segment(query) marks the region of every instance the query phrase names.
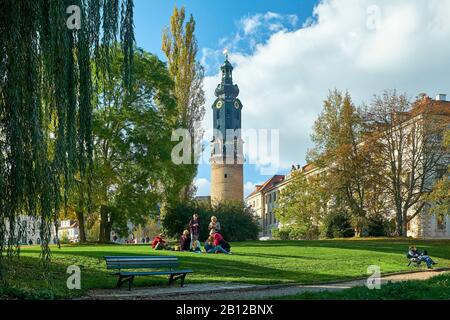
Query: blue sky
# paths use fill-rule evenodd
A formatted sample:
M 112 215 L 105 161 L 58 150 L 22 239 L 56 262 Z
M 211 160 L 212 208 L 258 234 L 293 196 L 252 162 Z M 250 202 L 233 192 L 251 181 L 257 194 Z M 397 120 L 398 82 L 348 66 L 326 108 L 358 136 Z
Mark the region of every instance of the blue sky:
M 220 80 L 218 67 L 223 60 L 222 49 L 229 48 L 230 60 L 234 66 L 234 80 L 240 87 L 240 98 L 243 104 L 242 123 L 244 129 L 275 129 L 279 131 L 279 165 L 277 173 L 287 173 L 292 164 L 305 165 L 305 153 L 312 146 L 310 136 L 315 121 L 330 90 L 349 91 L 356 106 L 370 103 L 374 94 L 380 94 L 387 89 L 394 89 L 413 98 L 423 92 L 432 97 L 439 93 L 450 93 L 450 58 L 450 18 L 450 0 L 325 0 L 321 1 L 303 0 L 202 0 L 180 1 L 158 0 L 135 0 L 135 29 L 137 45 L 165 60 L 161 50 L 162 29 L 168 25 L 174 5 L 185 6 L 187 14 L 193 14 L 196 21 L 196 33 L 199 50 L 198 58 L 207 71 L 204 83 L 206 98 L 206 114 L 202 126 L 204 130 L 212 127 L 211 105 L 214 100 L 213 90 Z M 270 177 L 260 170 L 267 157 L 257 165 L 245 164 L 244 179 L 246 193 Z M 209 195 L 210 166 L 206 163 L 200 165 L 196 183 L 200 195 Z
M 196 21 L 196 34 L 200 53 L 202 48 L 215 48 L 219 47 L 219 40 L 224 37 L 229 36 L 236 31 L 236 25 L 243 17 L 250 16 L 260 13 L 273 12 L 284 14 L 295 14 L 302 21 L 311 15 L 313 6 L 319 1 L 307 0 L 200 0 L 181 1 L 159 0 L 135 0 L 135 35 L 138 46 L 158 55 L 161 59 L 165 59 L 161 49 L 161 37 L 163 28 L 169 25 L 169 20 L 173 10 L 174 6 L 180 7 L 184 6 L 188 15 L 192 14 Z
M 169 24 L 169 19 L 175 5 L 179 7 L 184 6 L 188 15 L 192 14 L 196 22 L 196 33 L 199 50 L 199 59 L 204 58 L 203 51 L 207 50 L 220 52 L 227 46 L 222 39 L 233 38 L 238 30 L 243 19 L 270 12 L 286 16 L 296 17 L 295 26 L 289 25 L 289 27 L 301 26 L 306 19 L 311 17 L 313 8 L 317 1 L 309 0 L 304 1 L 278 0 L 253 0 L 241 1 L 235 0 L 217 1 L 195 0 L 188 1 L 146 0 L 135 0 L 135 34 L 137 45 L 149 51 L 158 55 L 160 59 L 166 60 L 161 50 L 161 37 L 163 28 Z M 252 183 L 247 185 L 247 194 L 253 184 L 260 183 L 268 179 L 271 175 L 262 175 L 255 165 L 247 164 L 244 170 L 244 181 Z M 197 178 L 210 180 L 210 165 L 200 163 Z M 243 54 L 251 54 L 252 49 L 244 38 L 238 45 L 233 48 Z M 218 60 L 210 65 L 205 65 L 208 76 L 217 73 Z M 262 32 L 258 36 L 258 42 L 265 42 L 272 32 Z M 199 189 L 199 195 L 209 195 L 208 186 Z M 285 173 L 287 170 L 279 169 L 280 173 Z M 235 78 L 235 82 L 239 85 L 239 78 Z M 222 60 L 222 55 L 214 58 Z M 245 120 L 245 100 L 244 105 L 244 122 Z M 205 105 L 208 110 L 211 106 Z

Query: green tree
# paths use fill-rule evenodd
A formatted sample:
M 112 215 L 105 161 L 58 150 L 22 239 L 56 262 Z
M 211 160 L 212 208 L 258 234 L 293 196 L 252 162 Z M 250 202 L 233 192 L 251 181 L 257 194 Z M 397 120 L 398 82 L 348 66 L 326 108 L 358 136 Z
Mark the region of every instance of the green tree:
M 324 217 L 327 213 L 327 205 L 330 199 L 330 194 L 322 181 L 324 177 L 322 173 L 307 175 L 299 170 L 293 171 L 289 182 L 285 188 L 281 191 L 278 206 L 275 210 L 276 217 L 280 222 L 283 227 L 298 228 L 302 228 L 306 230 L 311 230 L 319 227 Z
M 190 164 L 185 164 L 178 169 L 179 173 L 177 181 L 172 184 L 179 186 L 181 199 L 188 200 L 194 193 L 194 187 L 192 183 L 197 171 L 197 158 L 200 152 L 194 152 L 201 142 L 203 134 L 201 127 L 201 122 L 205 113 L 204 105 L 205 101 L 203 86 L 204 70 L 197 61 L 197 41 L 195 35 L 195 21 L 192 15 L 185 24 L 185 10 L 183 6 L 180 10 L 176 6 L 170 19 L 170 28 L 166 28 L 163 33 L 162 42 L 162 49 L 167 58 L 169 72 L 175 84 L 174 91 L 177 101 L 177 123 L 179 127 L 187 129 L 189 132 L 191 143 L 191 147 Z
M 96 182 L 93 192 L 100 219 L 100 228 L 99 241 L 108 242 L 112 228 L 120 234 L 127 235 L 127 223 L 143 224 L 149 216 L 157 214 L 158 205 L 162 200 L 163 190 L 160 185 L 162 181 L 173 174 L 170 170 L 171 161 L 170 156 L 173 145 L 170 138 L 174 124 L 175 100 L 172 94 L 173 83 L 165 66 L 157 57 L 141 50 L 134 52 L 133 74 L 134 80 L 131 93 L 120 90 L 121 80 L 119 76 L 121 71 L 122 52 L 116 49 L 109 53 L 112 59 L 110 72 L 102 75 L 96 100 L 97 107 L 94 113 L 94 178 Z
M 6 0 L 0 2 L 0 197 L 0 265 L 5 250 L 10 257 L 19 252 L 20 232 L 17 227 L 20 215 L 25 213 L 38 219 L 40 223 L 40 235 L 42 251 L 42 259 L 45 263 L 50 260 L 49 242 L 51 237 L 51 226 L 58 218 L 61 208 L 65 206 L 77 173 L 90 186 L 92 165 L 92 106 L 91 101 L 93 89 L 91 59 L 96 59 L 99 69 L 108 70 L 109 59 L 100 52 L 100 47 L 109 48 L 120 29 L 124 55 L 121 77 L 130 78 L 131 51 L 133 44 L 133 0 L 87 1 L 78 0 L 68 1 L 20 1 Z M 77 5 L 81 10 L 81 29 L 68 29 L 66 9 L 71 5 Z M 5 228 L 9 224 L 9 233 Z M 122 10 L 118 9 L 121 2 Z
M 336 90 L 331 92 L 324 104 L 323 110 L 314 124 L 312 139 L 316 147 L 309 152 L 309 158 L 314 165 L 326 171 L 326 178 L 323 182 L 332 195 L 332 199 L 329 209 L 349 213 L 357 236 L 360 236 L 367 225 L 367 215 L 372 209 L 369 205 L 373 203 L 373 199 L 369 199 L 370 192 L 375 187 L 381 164 L 377 161 L 374 149 L 378 144 L 369 143 L 365 134 L 361 112 L 354 106 L 349 93 L 343 94 Z

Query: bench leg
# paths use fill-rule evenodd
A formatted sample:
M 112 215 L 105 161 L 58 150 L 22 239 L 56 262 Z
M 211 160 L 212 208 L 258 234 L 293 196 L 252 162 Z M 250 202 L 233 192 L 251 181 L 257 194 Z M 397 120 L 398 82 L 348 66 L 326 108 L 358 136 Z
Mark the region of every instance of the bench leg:
M 184 274 L 181 276 L 180 285 L 182 288 L 184 286 L 184 282 L 186 275 L 187 274 Z
M 129 290 L 130 291 L 131 291 L 131 287 L 134 280 L 134 276 L 131 276 L 128 282 Z
M 182 288 L 184 286 L 184 282 L 186 275 L 187 274 L 176 275 L 178 276 L 176 276 L 172 274 L 171 276 L 170 274 L 169 281 L 169 285 L 170 285 L 177 280 L 180 279 L 180 284 Z
M 174 279 L 174 275 L 172 273 L 169 278 L 169 285 L 170 285 L 177 279 Z
M 120 288 L 122 285 L 123 284 L 122 279 L 123 278 L 120 274 L 118 280 L 118 281 L 116 285 L 116 288 Z
M 131 290 L 131 286 L 134 279 L 134 276 L 125 276 L 119 275 L 119 278 L 117 283 L 116 288 L 120 288 L 124 283 L 128 281 L 129 289 L 130 290 Z

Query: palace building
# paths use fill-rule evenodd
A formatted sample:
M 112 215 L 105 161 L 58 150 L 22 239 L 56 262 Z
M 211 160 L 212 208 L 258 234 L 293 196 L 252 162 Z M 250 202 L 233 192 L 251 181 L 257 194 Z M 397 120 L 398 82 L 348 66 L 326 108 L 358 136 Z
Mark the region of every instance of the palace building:
M 226 55 L 226 59 L 221 67 L 222 74 L 221 83 L 215 88 L 215 95 L 217 98 L 212 105 L 213 113 L 213 127 L 214 131 L 213 138 L 211 142 L 211 202 L 216 203 L 226 201 L 243 201 L 243 164 L 244 160 L 243 153 L 243 142 L 241 136 L 241 117 L 242 103 L 237 97 L 239 93 L 239 89 L 237 85 L 233 83 L 232 73 L 233 68 Z
M 280 198 L 283 197 L 283 189 L 291 182 L 292 174 L 297 171 L 307 176 L 317 174 L 321 172 L 326 172 L 327 168 L 315 168 L 310 163 L 302 167 L 298 166 L 293 166 L 291 172 L 286 175 L 276 175 L 267 180 L 264 184 L 256 186 L 255 190 L 246 197 L 245 201 L 247 206 L 251 207 L 260 224 L 260 238 L 272 238 L 272 231 L 281 227 L 280 222 L 276 219 L 275 210 L 277 208 Z M 425 204 L 422 211 L 411 219 L 407 225 L 407 236 L 422 239 L 450 239 L 450 213 L 443 215 L 434 214 L 430 212 L 432 204 L 425 201 Z M 434 116 L 435 121 L 446 121 L 447 128 L 450 128 L 450 103 L 444 94 L 438 94 L 434 100 L 424 95 L 421 101 L 411 113 L 405 116 L 405 120 L 401 124 L 407 131 L 408 127 L 423 120 L 425 114 Z M 450 154 L 446 154 L 439 162 L 433 176 L 426 180 L 427 189 L 431 190 L 433 185 L 436 180 L 441 178 L 446 174 L 448 166 L 450 162 Z M 387 216 L 388 219 L 393 219 L 396 212 L 392 209 Z M 406 150 L 405 158 L 412 157 Z M 414 207 L 410 209 L 411 213 L 415 208 Z M 407 166 L 404 170 L 408 171 Z

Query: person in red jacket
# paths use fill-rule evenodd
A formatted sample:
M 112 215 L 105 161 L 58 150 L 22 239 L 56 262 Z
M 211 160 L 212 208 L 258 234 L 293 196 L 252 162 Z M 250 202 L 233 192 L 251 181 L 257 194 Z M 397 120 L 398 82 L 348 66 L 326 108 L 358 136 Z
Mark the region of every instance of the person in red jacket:
M 231 246 L 230 245 L 227 241 L 225 241 L 222 235 L 214 230 L 215 229 L 212 229 L 210 234 L 214 239 L 214 246 L 220 246 L 225 250 L 230 253 Z
M 166 249 L 170 250 L 166 242 L 163 238 L 164 238 L 164 235 L 161 233 L 153 239 L 152 244 L 152 248 L 156 250 Z

